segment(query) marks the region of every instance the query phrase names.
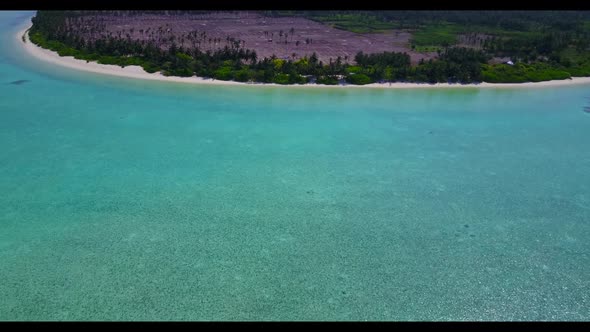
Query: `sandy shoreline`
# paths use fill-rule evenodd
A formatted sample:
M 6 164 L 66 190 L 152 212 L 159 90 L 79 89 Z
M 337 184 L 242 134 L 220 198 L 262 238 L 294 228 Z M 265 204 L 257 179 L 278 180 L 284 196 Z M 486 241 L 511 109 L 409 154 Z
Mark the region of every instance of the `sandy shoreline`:
M 559 80 L 530 83 L 491 83 L 469 84 L 460 84 L 438 83 L 434 84 L 422 83 L 376 83 L 365 85 L 328 85 L 314 84 L 292 85 L 283 85 L 272 83 L 246 83 L 231 81 L 224 81 L 212 79 L 206 79 L 199 77 L 170 77 L 164 76 L 159 73 L 146 73 L 141 66 L 132 66 L 122 67 L 115 65 L 105 65 L 77 59 L 71 56 L 63 57 L 59 56 L 56 52 L 44 49 L 30 42 L 27 31 L 31 25 L 29 25 L 16 34 L 20 45 L 31 55 L 43 61 L 67 68 L 95 73 L 129 78 L 195 84 L 252 86 L 308 87 L 335 88 L 392 88 L 396 89 L 413 88 L 524 88 L 547 87 L 561 86 L 583 84 L 590 84 L 590 77 L 578 77 L 566 80 Z M 21 39 L 25 34 L 25 42 Z

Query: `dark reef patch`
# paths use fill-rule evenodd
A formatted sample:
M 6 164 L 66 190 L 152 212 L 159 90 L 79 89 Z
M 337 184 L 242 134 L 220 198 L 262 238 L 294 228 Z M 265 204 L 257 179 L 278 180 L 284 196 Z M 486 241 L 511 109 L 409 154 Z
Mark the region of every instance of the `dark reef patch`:
M 10 82 L 7 84 L 18 85 L 22 85 L 22 84 L 30 82 L 30 80 L 18 80 Z

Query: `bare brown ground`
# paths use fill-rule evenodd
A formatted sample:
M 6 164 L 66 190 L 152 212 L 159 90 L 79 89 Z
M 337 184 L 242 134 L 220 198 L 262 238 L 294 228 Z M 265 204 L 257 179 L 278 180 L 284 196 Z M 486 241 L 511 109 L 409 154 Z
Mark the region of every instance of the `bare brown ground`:
M 393 30 L 385 33 L 361 34 L 336 29 L 314 21 L 298 17 L 270 18 L 257 13 L 245 12 L 220 12 L 198 15 L 143 15 L 130 17 L 105 15 L 96 18 L 102 21 L 107 31 L 116 36 L 120 33 L 124 38 L 128 33 L 132 39 L 143 40 L 151 38 L 161 38 L 163 48 L 170 46 L 169 37 L 176 36 L 176 44 L 187 47 L 193 44 L 186 39 L 182 42 L 180 37 L 196 30 L 198 36 L 204 36 L 198 45 L 202 51 L 219 49 L 229 44 L 227 36 L 243 41 L 241 45 L 248 49 L 256 51 L 259 59 L 275 55 L 279 58 L 297 59 L 315 52 L 320 60 L 326 63 L 340 56 L 344 62 L 352 62 L 357 52 L 376 53 L 387 51 L 404 52 L 409 54 L 413 63 L 417 63 L 421 58 L 426 60 L 435 57 L 436 53 L 420 53 L 412 51 L 409 46 L 410 33 Z

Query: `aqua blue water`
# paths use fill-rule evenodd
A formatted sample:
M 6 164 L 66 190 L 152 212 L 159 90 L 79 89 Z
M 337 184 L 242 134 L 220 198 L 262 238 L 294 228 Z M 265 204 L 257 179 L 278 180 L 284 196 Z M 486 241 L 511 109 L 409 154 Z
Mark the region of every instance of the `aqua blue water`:
M 20 51 L 13 34 L 31 14 L 0 11 L 0 320 L 517 320 L 590 320 L 590 115 L 581 111 L 590 101 L 590 86 L 524 89 L 401 90 L 199 86 L 139 81 L 77 72 L 44 64 Z

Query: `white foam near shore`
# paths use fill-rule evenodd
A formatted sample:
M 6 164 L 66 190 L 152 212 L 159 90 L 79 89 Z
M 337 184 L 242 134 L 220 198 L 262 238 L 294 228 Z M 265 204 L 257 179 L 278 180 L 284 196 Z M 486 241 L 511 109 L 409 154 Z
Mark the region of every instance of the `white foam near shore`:
M 29 54 L 44 61 L 57 65 L 73 69 L 101 74 L 138 79 L 164 81 L 197 84 L 230 85 L 245 85 L 249 86 L 256 85 L 268 86 L 301 87 L 344 88 L 521 88 L 544 87 L 559 86 L 577 84 L 590 84 L 590 77 L 577 77 L 565 80 L 557 80 L 540 82 L 518 83 L 496 83 L 460 84 L 438 83 L 434 84 L 422 83 L 376 83 L 364 85 L 328 85 L 314 84 L 292 85 L 282 85 L 271 83 L 246 83 L 231 81 L 224 81 L 212 79 L 207 79 L 195 76 L 191 77 L 177 77 L 165 76 L 160 73 L 147 73 L 141 66 L 130 66 L 122 67 L 115 65 L 107 65 L 76 59 L 71 56 L 62 57 L 56 52 L 42 48 L 30 42 L 28 34 L 29 26 L 18 32 L 16 36 L 20 41 L 20 43 Z

